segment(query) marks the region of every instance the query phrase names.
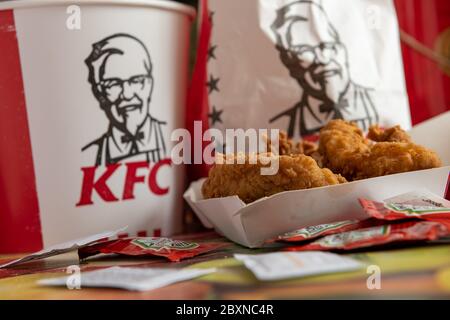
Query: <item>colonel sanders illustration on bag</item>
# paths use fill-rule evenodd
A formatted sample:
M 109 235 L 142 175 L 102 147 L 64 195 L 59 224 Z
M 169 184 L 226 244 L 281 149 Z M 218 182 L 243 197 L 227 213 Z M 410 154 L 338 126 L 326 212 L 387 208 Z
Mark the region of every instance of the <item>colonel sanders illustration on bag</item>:
M 293 135 L 297 113 L 300 113 L 300 135 L 315 133 L 331 119 L 343 119 L 355 121 L 364 129 L 378 121 L 378 114 L 370 96 L 371 89 L 362 87 L 351 80 L 347 50 L 346 46 L 341 40 L 337 31 L 329 20 L 325 12 L 321 6 L 311 2 L 299 1 L 280 8 L 277 12 L 276 18 L 271 27 L 277 38 L 276 47 L 280 54 L 280 59 L 289 71 L 291 77 L 295 79 L 303 90 L 300 101 L 292 107 L 276 116 L 269 121 L 273 122 L 284 116 L 289 117 L 288 135 Z M 311 24 L 314 17 L 320 21 L 315 30 L 311 30 Z
M 308 1 L 266 0 L 230 1 L 209 0 L 209 17 L 212 30 L 208 54 L 207 71 L 207 85 L 210 126 L 223 130 L 227 128 L 277 128 L 287 131 L 289 136 L 310 136 L 316 134 L 331 119 L 343 119 L 356 122 L 361 128 L 367 130 L 369 126 L 378 123 L 384 126 L 399 124 L 406 128 L 410 128 L 410 120 L 399 41 L 397 20 L 392 0 L 354 0 L 344 1 L 324 0 Z

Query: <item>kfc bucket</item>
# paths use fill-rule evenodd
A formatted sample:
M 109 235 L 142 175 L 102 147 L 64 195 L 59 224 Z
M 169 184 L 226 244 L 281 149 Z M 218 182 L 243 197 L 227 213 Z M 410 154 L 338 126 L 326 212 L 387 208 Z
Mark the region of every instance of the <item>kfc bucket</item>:
M 39 1 L 23 0 L 0 3 L 0 45 L 2 49 L 0 64 L 0 253 L 31 251 L 63 241 L 125 226 L 130 235 L 168 235 L 181 230 L 183 167 L 172 165 L 169 157 L 171 147 L 170 134 L 175 128 L 184 127 L 184 112 L 188 67 L 189 32 L 194 10 L 186 6 L 167 1 L 148 0 L 70 1 Z

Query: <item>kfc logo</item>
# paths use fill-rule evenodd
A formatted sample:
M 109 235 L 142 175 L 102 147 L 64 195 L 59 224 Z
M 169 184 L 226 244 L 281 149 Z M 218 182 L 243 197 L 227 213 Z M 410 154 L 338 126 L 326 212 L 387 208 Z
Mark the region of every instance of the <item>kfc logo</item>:
M 114 164 L 127 158 L 138 157 L 149 162 L 157 162 L 163 159 L 166 153 L 166 149 L 161 127 L 167 123 L 153 118 L 150 113 L 150 105 L 154 82 L 152 75 L 152 65 L 149 53 L 145 46 L 139 39 L 127 34 L 115 34 L 95 43 L 91 53 L 85 62 L 89 70 L 88 78 L 93 93 L 109 121 L 109 126 L 106 132 L 102 136 L 85 146 L 82 151 L 95 148 L 97 154 L 94 165 L 105 165 Z
M 158 173 L 160 169 L 172 165 L 171 160 L 166 157 L 166 147 L 163 135 L 162 128 L 166 123 L 151 116 L 150 111 L 151 98 L 154 85 L 151 60 L 147 48 L 139 39 L 127 34 L 115 34 L 95 43 L 89 56 L 85 61 L 89 71 L 88 79 L 93 93 L 109 122 L 108 128 L 103 135 L 82 148 L 82 151 L 94 149 L 96 154 L 94 161 L 94 166 L 81 168 L 83 175 L 80 197 L 76 206 L 94 205 L 93 196 L 95 192 L 99 198 L 106 202 L 135 199 L 135 185 L 140 184 L 146 185 L 150 194 L 161 196 L 169 193 L 169 186 L 161 185 L 158 180 Z M 112 176 L 125 171 L 125 178 L 121 193 L 114 193 L 108 183 Z
M 272 118 L 271 123 L 285 117 L 289 118 L 287 131 L 289 136 L 293 136 L 297 122 L 298 133 L 302 136 L 316 133 L 329 121 L 333 119 L 343 119 L 353 121 L 364 129 L 378 122 L 378 114 L 371 95 L 372 89 L 361 86 L 353 82 L 351 78 L 347 49 L 322 7 L 312 1 L 298 1 L 278 9 L 276 18 L 271 27 L 276 39 L 276 47 L 279 52 L 282 63 L 289 70 L 290 76 L 297 81 L 302 91 L 302 96 L 297 104 Z

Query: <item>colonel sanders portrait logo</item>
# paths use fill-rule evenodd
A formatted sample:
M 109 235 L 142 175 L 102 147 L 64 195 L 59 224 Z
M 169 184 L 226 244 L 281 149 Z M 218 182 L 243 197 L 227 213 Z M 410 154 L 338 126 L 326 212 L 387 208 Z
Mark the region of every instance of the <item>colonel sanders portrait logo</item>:
M 152 65 L 149 53 L 142 41 L 128 34 L 114 34 L 94 44 L 92 50 L 85 62 L 89 70 L 88 80 L 93 93 L 109 122 L 108 130 L 101 136 L 84 147 L 81 151 L 96 148 L 95 165 L 104 165 L 113 164 L 128 158 L 135 158 L 149 162 L 157 162 L 164 158 L 166 150 L 162 132 L 162 128 L 166 123 L 152 117 L 150 111 L 151 98 L 154 85 L 154 80 L 152 76 Z
M 302 136 L 316 133 L 329 121 L 333 119 L 342 119 L 354 121 L 363 129 L 378 122 L 378 114 L 371 95 L 372 89 L 364 87 L 353 82 L 351 78 L 347 50 L 338 33 L 321 6 L 313 1 L 296 1 L 277 10 L 276 18 L 271 27 L 276 39 L 276 47 L 279 52 L 281 61 L 288 70 L 290 75 L 300 86 L 302 93 L 298 103 L 270 119 L 271 123 L 285 117 L 289 119 L 287 130 L 289 136 L 293 136 L 296 131 Z

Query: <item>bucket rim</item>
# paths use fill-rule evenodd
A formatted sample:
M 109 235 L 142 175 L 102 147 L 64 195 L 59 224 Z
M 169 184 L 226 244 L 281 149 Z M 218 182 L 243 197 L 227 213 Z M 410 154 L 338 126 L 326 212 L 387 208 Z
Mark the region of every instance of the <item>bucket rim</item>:
M 81 5 L 85 6 L 100 5 L 108 6 L 109 5 L 114 5 L 150 7 L 164 10 L 173 11 L 187 15 L 192 19 L 194 19 L 197 11 L 191 6 L 172 1 L 162 0 L 14 0 L 0 3 L 0 10 L 5 10 L 25 8 L 31 8 L 51 6 L 56 6 Z

